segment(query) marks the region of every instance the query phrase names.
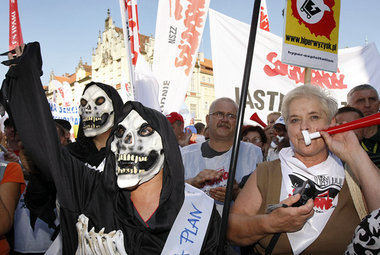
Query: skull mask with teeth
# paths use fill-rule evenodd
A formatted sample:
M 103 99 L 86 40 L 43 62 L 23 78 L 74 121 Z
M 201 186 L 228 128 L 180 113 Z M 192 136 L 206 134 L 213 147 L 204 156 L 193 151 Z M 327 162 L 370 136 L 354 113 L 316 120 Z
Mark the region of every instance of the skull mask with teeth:
M 152 179 L 162 169 L 164 161 L 163 146 L 161 138 L 158 132 L 153 129 L 134 109 L 119 123 L 114 135 L 111 145 L 111 151 L 115 154 L 116 162 L 116 169 L 117 183 L 120 188 L 132 189 L 137 186 Z
M 83 125 L 83 131 L 86 137 L 93 137 L 103 133 L 110 129 L 113 125 L 114 121 L 114 111 L 112 101 L 106 93 L 102 89 L 95 85 L 94 85 L 87 88 L 83 94 L 80 103 L 79 110 Z

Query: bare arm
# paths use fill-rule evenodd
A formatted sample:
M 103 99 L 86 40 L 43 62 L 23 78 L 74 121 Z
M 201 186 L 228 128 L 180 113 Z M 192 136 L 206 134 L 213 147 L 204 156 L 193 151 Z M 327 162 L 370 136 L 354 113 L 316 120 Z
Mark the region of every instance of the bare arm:
M 209 169 L 204 169 L 195 176 L 195 177 L 185 180 L 185 182 L 193 186 L 198 188 L 202 188 L 204 186 L 209 182 L 220 178 L 222 174 L 222 173 L 215 170 Z
M 14 213 L 20 196 L 20 184 L 15 182 L 10 182 L 6 183 L 0 184 L 0 236 L 3 235 L 9 231 L 13 224 Z
M 239 194 L 230 212 L 227 235 L 228 240 L 240 246 L 246 246 L 254 243 L 267 235 L 282 232 L 293 232 L 301 229 L 307 219 L 313 215 L 313 203 L 311 199 L 303 206 L 299 207 L 280 208 L 275 210 L 269 214 L 258 214 L 258 212 L 262 202 L 262 197 L 257 186 L 257 176 L 255 170 L 242 190 Z M 281 202 L 289 206 L 299 200 L 299 194 L 292 196 Z
M 380 207 L 380 185 L 379 187 L 380 179 L 380 172 L 370 159 L 358 141 L 353 131 L 342 133 L 331 136 L 325 132 L 321 132 L 322 135 L 330 150 L 347 163 L 358 180 L 369 210 L 372 211 Z

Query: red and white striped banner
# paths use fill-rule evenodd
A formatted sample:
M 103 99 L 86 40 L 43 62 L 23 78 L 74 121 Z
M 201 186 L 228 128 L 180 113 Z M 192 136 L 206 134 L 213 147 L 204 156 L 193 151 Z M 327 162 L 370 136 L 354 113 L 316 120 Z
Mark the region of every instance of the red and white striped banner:
M 138 19 L 137 4 L 136 0 L 124 0 L 128 14 L 128 19 L 129 35 L 131 47 L 132 58 L 132 62 L 133 66 L 136 66 L 137 60 L 140 50 L 140 45 L 139 30 Z
M 16 46 L 19 46 L 23 44 L 23 40 L 20 22 L 19 19 L 19 15 L 18 11 L 17 0 L 9 0 L 9 51 L 13 50 Z
M 126 51 L 127 62 L 129 77 L 130 82 L 131 86 L 127 86 L 125 78 L 122 82 L 121 86 L 131 87 L 131 90 L 128 90 L 128 95 L 124 95 L 127 97 L 126 100 L 135 100 L 134 90 L 135 82 L 135 68 L 140 49 L 139 36 L 138 21 L 137 8 L 137 4 L 136 0 L 119 0 L 123 28 L 124 40 Z M 126 73 L 123 69 L 122 73 Z

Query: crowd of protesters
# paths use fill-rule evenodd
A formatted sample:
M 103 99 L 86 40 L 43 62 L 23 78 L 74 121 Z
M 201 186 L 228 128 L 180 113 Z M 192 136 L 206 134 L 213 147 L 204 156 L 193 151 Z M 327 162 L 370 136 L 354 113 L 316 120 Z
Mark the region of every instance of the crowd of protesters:
M 4 120 L 1 136 L 0 187 L 0 254 L 164 254 L 190 251 L 194 254 L 216 254 L 222 213 L 226 195 L 226 188 L 237 120 L 238 105 L 230 98 L 218 98 L 210 106 L 205 123 L 200 122 L 186 126 L 183 116 L 177 112 L 163 115 L 136 102 L 123 103 L 117 91 L 110 85 L 94 82 L 86 86 L 80 101 L 80 125 L 75 140 L 71 140 L 71 124 L 62 120 L 53 121 L 43 92 L 40 88 L 38 73 L 39 45 L 30 44 L 12 65 L 1 90 L 3 104 L 9 117 Z M 380 200 L 379 196 L 380 136 L 379 125 L 329 136 L 325 131 L 309 145 L 305 144 L 302 131 L 314 132 L 377 113 L 380 105 L 377 91 L 372 86 L 365 84 L 354 87 L 347 95 L 347 106 L 338 109 L 336 100 L 324 90 L 312 85 L 304 85 L 291 90 L 283 100 L 281 111 L 267 115 L 267 126 L 263 127 L 250 123 L 241 129 L 239 149 L 227 233 L 228 242 L 223 254 L 352 254 L 379 253 Z M 188 245 L 183 247 L 174 242 L 176 234 Z

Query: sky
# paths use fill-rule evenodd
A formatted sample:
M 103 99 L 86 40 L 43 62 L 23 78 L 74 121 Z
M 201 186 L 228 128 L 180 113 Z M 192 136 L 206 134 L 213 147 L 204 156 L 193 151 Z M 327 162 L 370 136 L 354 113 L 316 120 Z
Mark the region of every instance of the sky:
M 81 59 L 91 65 L 92 50 L 96 48 L 99 32 L 104 32 L 104 21 L 107 16 L 107 9 L 110 9 L 111 15 L 116 26 L 122 27 L 118 0 L 18 0 L 18 6 L 23 37 L 25 43 L 36 41 L 40 42 L 43 61 L 43 70 L 44 74 L 41 78 L 44 85 L 48 85 L 50 72 L 54 71 L 54 75 L 72 74 Z M 375 44 L 379 50 L 380 44 L 380 35 L 378 26 L 380 26 L 380 0 L 359 1 L 355 0 L 341 0 L 341 7 L 339 37 L 339 48 L 364 46 L 366 42 Z M 254 0 L 211 0 L 210 8 L 246 23 L 251 23 L 252 12 Z M 154 36 L 158 4 L 158 0 L 137 0 L 140 30 L 142 34 Z M 269 24 L 271 32 L 279 36 L 283 36 L 283 29 L 284 21 L 282 15 L 282 11 L 285 6 L 285 0 L 266 0 L 269 19 Z M 0 23 L 0 53 L 8 51 L 9 35 L 9 0 L 3 0 L 0 10 L 0 15 L 2 19 Z M 210 46 L 209 23 L 207 19 L 203 37 L 200 47 L 200 51 L 204 52 L 206 58 L 212 59 Z M 7 71 L 7 67 L 0 65 L 0 77 L 3 79 Z M 6 60 L 6 57 L 0 57 L 0 61 Z

